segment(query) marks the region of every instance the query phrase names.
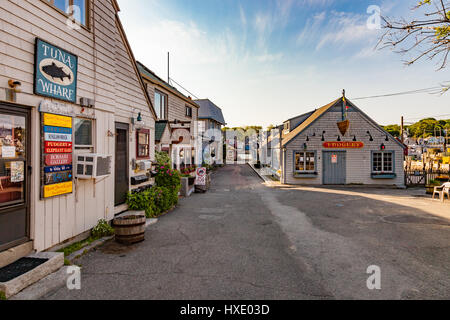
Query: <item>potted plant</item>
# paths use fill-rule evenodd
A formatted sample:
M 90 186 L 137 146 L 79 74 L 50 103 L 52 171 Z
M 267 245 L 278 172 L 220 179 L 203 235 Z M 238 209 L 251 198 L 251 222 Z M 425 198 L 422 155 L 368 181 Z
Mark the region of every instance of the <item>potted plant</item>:
M 443 183 L 449 182 L 449 176 L 441 175 L 443 176 L 440 176 L 436 177 L 435 181 L 436 179 L 439 183 L 440 181 L 440 185 L 445 184 Z

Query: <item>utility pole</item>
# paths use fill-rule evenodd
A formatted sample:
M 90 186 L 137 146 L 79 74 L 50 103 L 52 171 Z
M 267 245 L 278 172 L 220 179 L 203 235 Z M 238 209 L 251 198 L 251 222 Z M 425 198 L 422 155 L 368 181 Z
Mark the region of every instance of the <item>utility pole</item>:
M 402 115 L 401 120 L 401 141 L 404 145 L 404 118 Z
M 168 74 L 167 72 L 168 76 L 167 79 L 167 83 L 170 84 L 170 52 L 168 52 Z

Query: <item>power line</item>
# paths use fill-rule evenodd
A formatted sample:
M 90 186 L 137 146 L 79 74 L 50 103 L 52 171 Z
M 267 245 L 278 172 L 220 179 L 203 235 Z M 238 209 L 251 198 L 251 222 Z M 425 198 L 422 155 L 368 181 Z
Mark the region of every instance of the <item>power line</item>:
M 188 90 L 186 89 L 172 78 L 169 78 L 169 81 L 174 83 L 185 91 L 196 99 L 198 100 L 199 98 Z
M 439 86 L 440 87 L 433 87 L 408 91 L 401 92 L 388 94 L 371 96 L 365 97 L 354 98 L 350 100 L 363 100 L 376 98 L 389 97 L 396 96 L 413 94 L 426 93 L 432 94 L 433 93 L 437 93 L 442 91 L 443 87 Z

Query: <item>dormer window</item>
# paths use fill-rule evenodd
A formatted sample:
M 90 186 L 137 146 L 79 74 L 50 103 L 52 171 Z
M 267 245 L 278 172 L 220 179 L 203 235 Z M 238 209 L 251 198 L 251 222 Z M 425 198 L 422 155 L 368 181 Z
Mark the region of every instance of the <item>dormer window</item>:
M 86 27 L 88 22 L 88 16 L 89 0 L 43 0 L 48 3 L 54 7 L 59 11 L 70 18 L 74 19 L 78 23 Z

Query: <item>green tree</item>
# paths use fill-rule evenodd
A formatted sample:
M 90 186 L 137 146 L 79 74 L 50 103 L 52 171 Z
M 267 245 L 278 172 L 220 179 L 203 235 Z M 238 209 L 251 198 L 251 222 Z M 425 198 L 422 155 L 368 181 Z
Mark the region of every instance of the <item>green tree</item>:
M 396 137 L 400 137 L 401 133 L 401 127 L 398 125 L 390 125 L 382 127 L 389 133 L 393 136 Z

